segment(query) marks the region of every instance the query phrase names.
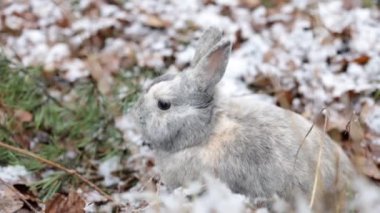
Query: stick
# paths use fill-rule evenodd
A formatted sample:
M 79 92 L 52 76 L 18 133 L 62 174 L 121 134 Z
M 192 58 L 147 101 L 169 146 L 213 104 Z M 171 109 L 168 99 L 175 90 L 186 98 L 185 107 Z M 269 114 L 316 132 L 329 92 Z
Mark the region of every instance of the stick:
M 5 143 L 0 141 L 0 147 L 1 147 L 14 152 L 30 157 L 50 166 L 54 167 L 63 171 L 78 178 L 86 184 L 97 191 L 109 201 L 113 201 L 112 197 L 106 193 L 93 183 L 86 178 L 81 175 L 74 169 L 69 169 L 55 162 L 48 160 L 37 155 L 31 152 L 24 149 L 18 148 Z

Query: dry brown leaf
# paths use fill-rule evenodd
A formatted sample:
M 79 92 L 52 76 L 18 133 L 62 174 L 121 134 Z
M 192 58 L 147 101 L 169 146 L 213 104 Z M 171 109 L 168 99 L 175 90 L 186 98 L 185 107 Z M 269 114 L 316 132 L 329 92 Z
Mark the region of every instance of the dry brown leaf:
M 169 22 L 163 19 L 157 15 L 149 14 L 147 14 L 144 21 L 144 24 L 150 27 L 157 28 L 165 28 L 169 26 L 170 24 Z
M 7 119 L 7 115 L 5 111 L 3 111 L 0 107 L 0 125 L 4 125 Z
M 260 6 L 261 2 L 258 0 L 239 0 L 239 4 L 244 7 L 246 7 L 250 9 L 253 9 L 259 6 Z
M 367 176 L 377 180 L 380 180 L 380 171 L 379 169 L 373 161 L 373 160 L 368 158 L 364 156 L 356 156 L 354 160 L 354 164 L 355 163 L 357 168 L 364 174 Z
M 343 8 L 347 10 L 350 10 L 360 7 L 362 2 L 360 1 L 362 0 L 343 0 Z
M 85 202 L 75 191 L 71 191 L 67 196 L 62 194 L 57 195 L 52 199 L 46 203 L 46 207 L 45 212 L 48 213 L 64 212 L 73 213 L 82 213 L 84 212 Z
M 278 104 L 282 107 L 286 109 L 290 109 L 291 108 L 291 104 L 292 102 L 293 96 L 291 91 L 281 91 L 277 93 L 276 92 L 276 96 Z
M 349 128 L 348 131 L 350 135 L 350 137 L 354 143 L 359 143 L 363 141 L 364 137 L 364 129 L 363 129 L 357 116 L 354 116 L 352 120 L 350 122 L 348 128 Z
M 366 55 L 361 55 L 361 56 L 355 59 L 354 58 L 354 62 L 359 63 L 357 64 L 363 65 L 367 64 L 367 63 L 370 59 L 370 57 Z
M 14 114 L 15 118 L 19 121 L 23 123 L 24 122 L 28 122 L 32 121 L 33 117 L 33 115 L 29 112 L 19 109 L 14 112 Z
M 112 91 L 111 90 L 111 86 L 113 82 L 113 79 L 109 70 L 104 70 L 104 69 L 100 63 L 99 58 L 99 56 L 94 55 L 90 56 L 89 56 L 88 60 L 86 63 L 91 73 L 91 75 L 95 80 L 97 84 L 97 86 L 100 92 L 105 95 Z
M 328 131 L 328 135 L 335 141 L 340 142 L 342 141 L 342 135 L 340 130 L 336 128 L 332 128 Z
M 9 187 L 4 184 L 0 182 L 0 212 L 11 213 L 11 212 L 15 212 L 23 207 L 24 203 L 19 198 L 15 191 L 11 190 Z
M 251 82 L 251 79 L 247 79 L 247 83 L 248 81 L 250 83 L 250 87 L 254 89 L 255 90 L 259 90 L 267 92 L 265 93 L 269 93 L 273 92 L 273 86 L 274 88 L 271 78 L 263 74 L 258 74 Z

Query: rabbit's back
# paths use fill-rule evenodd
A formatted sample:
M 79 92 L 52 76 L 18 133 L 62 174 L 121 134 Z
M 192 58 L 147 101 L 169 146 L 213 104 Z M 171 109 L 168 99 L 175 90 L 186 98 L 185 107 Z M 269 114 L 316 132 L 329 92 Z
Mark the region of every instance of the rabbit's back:
M 274 193 L 284 197 L 293 196 L 296 191 L 309 195 L 312 189 L 318 160 L 318 154 L 322 143 L 321 172 L 321 183 L 324 189 L 334 189 L 341 188 L 347 177 L 352 171 L 350 162 L 339 146 L 317 127 L 312 128 L 312 124 L 300 115 L 273 105 L 253 100 L 249 97 L 219 99 L 224 101 L 218 104 L 220 112 L 221 123 L 235 123 L 234 129 L 226 130 L 220 133 L 231 132 L 234 138 L 232 142 L 224 143 L 219 169 L 217 175 L 228 183 L 233 191 L 247 194 L 253 197 L 262 196 L 266 197 Z M 312 131 L 308 134 L 311 127 Z

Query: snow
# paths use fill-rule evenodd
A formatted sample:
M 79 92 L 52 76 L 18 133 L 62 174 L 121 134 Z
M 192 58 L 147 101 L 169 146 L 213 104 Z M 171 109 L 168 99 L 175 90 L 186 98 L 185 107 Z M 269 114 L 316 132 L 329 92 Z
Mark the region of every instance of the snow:
M 319 10 L 320 16 L 324 25 L 330 30 L 337 33 L 341 33 L 352 21 L 353 17 L 347 12 L 343 9 L 343 1 L 330 1 L 332 2 L 325 3 L 321 3 L 319 6 Z
M 182 51 L 177 54 L 177 64 L 179 65 L 183 65 L 187 63 L 191 62 L 191 61 L 193 57 L 195 52 L 195 48 L 193 47 L 187 47 L 186 49 Z
M 100 163 L 98 172 L 103 178 L 104 176 L 103 185 L 107 187 L 111 186 L 120 182 L 120 179 L 112 174 L 112 172 L 116 171 L 121 168 L 120 163 L 120 158 L 119 156 L 115 156 L 108 159 L 101 163 Z
M 222 213 L 235 212 L 243 212 L 247 203 L 247 198 L 241 195 L 231 193 L 227 186 L 218 180 L 206 176 L 206 184 L 208 189 L 203 196 L 202 194 L 202 199 L 195 200 L 193 209 L 191 210 L 194 212 L 205 213 L 209 212 L 214 211 Z
M 5 26 L 6 26 L 11 29 L 14 30 L 18 30 L 22 29 L 23 25 L 23 19 L 19 17 L 12 15 L 11 16 L 7 16 L 9 17 L 5 20 Z
M 0 179 L 10 184 L 17 183 L 28 183 L 32 180 L 31 175 L 29 171 L 27 171 L 25 167 L 18 165 L 14 165 L 16 166 L 10 166 L 0 167 Z
M 153 192 L 126 192 L 114 195 L 114 197 L 118 202 L 127 203 L 137 208 L 136 210 L 147 212 L 156 212 L 156 210 L 163 212 L 173 213 L 178 212 L 195 212 L 200 213 L 215 212 L 219 213 L 240 212 L 244 212 L 248 204 L 248 199 L 241 195 L 232 193 L 227 186 L 218 180 L 206 175 L 203 182 L 193 182 L 187 186 L 176 189 L 173 193 L 169 193 L 165 190 L 157 194 Z M 148 201 L 149 205 L 144 207 L 139 208 L 138 207 L 142 199 Z
M 143 141 L 142 142 L 142 138 L 138 131 L 136 124 L 135 126 L 135 122 L 133 119 L 130 114 L 126 114 L 116 118 L 115 125 L 117 128 L 121 130 L 124 134 L 124 138 L 125 138 L 130 141 L 135 143 L 138 145 L 142 145 Z
M 75 60 L 68 61 L 63 65 L 62 70 L 67 72 L 65 74 L 66 79 L 70 81 L 74 81 L 80 78 L 86 77 L 89 75 L 89 71 L 87 70 L 86 66 L 82 61 L 78 59 L 73 59 Z
M 36 14 L 39 18 L 39 25 L 43 27 L 47 27 L 49 25 L 57 23 L 58 21 L 63 19 L 63 14 L 58 4 L 54 3 L 54 1 L 46 0 L 32 0 L 31 2 L 30 0 L 31 6 L 31 8 L 34 14 Z
M 18 13 L 20 14 L 28 10 L 28 6 L 24 4 L 18 3 L 13 3 L 15 4 L 11 4 L 3 10 L 3 14 L 7 16 L 13 14 Z
M 376 88 L 380 88 L 380 57 L 378 56 L 373 56 L 375 57 L 371 58 L 367 65 L 365 67 L 365 72 L 367 76 L 369 83 L 374 84 L 374 85 Z
M 296 6 L 295 7 L 301 10 L 305 10 L 309 2 L 309 0 L 292 0 L 292 4 Z
M 51 47 L 51 48 L 48 53 L 44 63 L 45 63 L 45 69 L 48 70 L 54 70 L 58 68 L 60 64 L 61 63 L 66 59 L 70 57 L 70 50 L 67 44 L 63 43 L 58 43 Z
M 157 1 L 153 0 L 137 1 L 127 1 L 120 6 L 102 1 L 78 0 L 78 8 L 74 11 L 65 4 L 60 4 L 47 0 L 32 0 L 21 3 L 12 2 L 1 9 L 0 30 L 6 27 L 14 31 L 14 34 L 0 34 L 0 40 L 4 45 L 4 52 L 12 58 L 19 58 L 24 66 L 42 66 L 47 71 L 56 71 L 68 81 L 73 82 L 94 74 L 93 62 L 99 62 L 101 79 L 112 80 L 112 74 L 124 70 L 128 76 L 136 66 L 162 73 L 171 70 L 180 71 L 188 65 L 194 54 L 194 38 L 198 37 L 205 28 L 212 26 L 222 29 L 235 45 L 225 75 L 219 86 L 224 94 L 232 96 L 252 95 L 259 100 L 275 103 L 276 98 L 267 94 L 260 88 L 251 89 L 259 77 L 268 79 L 274 92 L 289 91 L 298 95 L 292 99 L 292 109 L 302 112 L 310 119 L 315 118 L 324 107 L 328 106 L 333 126 L 343 130 L 349 118 L 341 112 L 361 111 L 366 103 L 368 95 L 380 89 L 380 33 L 379 10 L 364 8 L 345 9 L 341 1 L 292 0 L 274 13 L 272 8 L 268 9 L 262 6 L 252 9 L 237 6 L 242 1 L 232 0 L 219 0 L 207 5 L 198 0 L 180 1 Z M 189 202 L 183 192 L 169 193 L 162 189 L 159 199 L 156 192 L 137 192 L 138 186 L 129 192 L 120 195 L 120 200 L 136 196 L 154 202 L 161 202 L 160 209 L 175 212 L 182 208 L 227 212 L 233 208 L 243 208 L 244 202 L 239 196 L 231 194 L 216 181 L 206 182 L 210 189 L 201 199 Z M 144 162 L 153 157 L 145 147 L 132 118 L 128 114 L 118 117 L 115 121 L 116 127 L 122 131 L 124 139 L 134 152 L 129 161 L 145 173 Z M 373 102 L 369 106 L 368 113 L 363 114 L 363 120 L 374 135 L 380 135 L 380 107 Z M 117 157 L 101 163 L 99 173 L 105 177 L 103 185 L 107 186 L 116 184 L 119 180 L 110 173 L 119 168 Z M 21 168 L 13 167 L 1 167 L 0 175 L 10 175 L 10 179 L 17 179 L 25 174 Z M 306 201 L 301 199 L 297 208 L 299 212 L 310 212 Z M 150 26 L 149 19 L 152 15 L 155 22 L 164 22 L 164 27 Z M 342 101 L 353 92 L 356 98 L 352 104 Z M 125 97 L 129 90 L 127 85 L 121 89 L 119 98 Z M 368 57 L 368 62 L 361 64 L 355 60 L 363 56 Z M 227 201 L 218 207 L 211 204 L 217 199 Z M 65 100 L 73 99 L 74 94 L 66 94 Z M 26 13 L 30 7 L 29 16 L 17 15 Z M 173 63 L 168 63 L 166 59 L 173 59 Z M 35 17 L 36 21 L 32 22 L 29 17 Z M 157 171 L 149 171 L 149 176 Z M 227 9 L 227 14 L 220 14 Z M 65 21 L 69 23 L 63 27 Z M 196 184 L 189 188 L 196 188 Z
M 380 107 L 379 105 L 375 105 L 372 109 L 367 117 L 366 116 L 366 121 L 365 121 L 368 127 L 375 133 L 379 135 L 380 135 Z

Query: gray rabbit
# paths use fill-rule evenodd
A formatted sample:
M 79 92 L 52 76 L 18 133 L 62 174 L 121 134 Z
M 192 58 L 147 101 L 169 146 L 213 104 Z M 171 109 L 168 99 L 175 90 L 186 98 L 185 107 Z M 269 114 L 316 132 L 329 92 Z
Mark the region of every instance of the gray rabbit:
M 319 151 L 322 143 L 322 160 L 320 166 L 320 177 L 318 193 L 330 192 L 334 193 L 343 189 L 353 171 L 350 161 L 340 147 L 333 142 L 324 132 L 315 127 L 307 134 L 313 124 L 297 114 L 270 104 L 258 102 L 248 96 L 238 97 L 225 97 L 218 92 L 217 85 L 223 76 L 227 65 L 231 49 L 231 42 L 222 38 L 222 32 L 214 28 L 208 28 L 199 40 L 195 55 L 189 69 L 177 74 L 165 74 L 155 79 L 148 86 L 134 107 L 134 115 L 145 139 L 155 151 L 157 162 L 161 172 L 161 178 L 169 189 L 174 189 L 191 181 L 199 179 L 203 173 L 209 173 L 226 183 L 233 192 L 244 194 L 251 198 L 262 197 L 270 197 L 275 194 L 287 200 L 292 200 L 296 194 L 302 193 L 310 198 L 315 177 Z

